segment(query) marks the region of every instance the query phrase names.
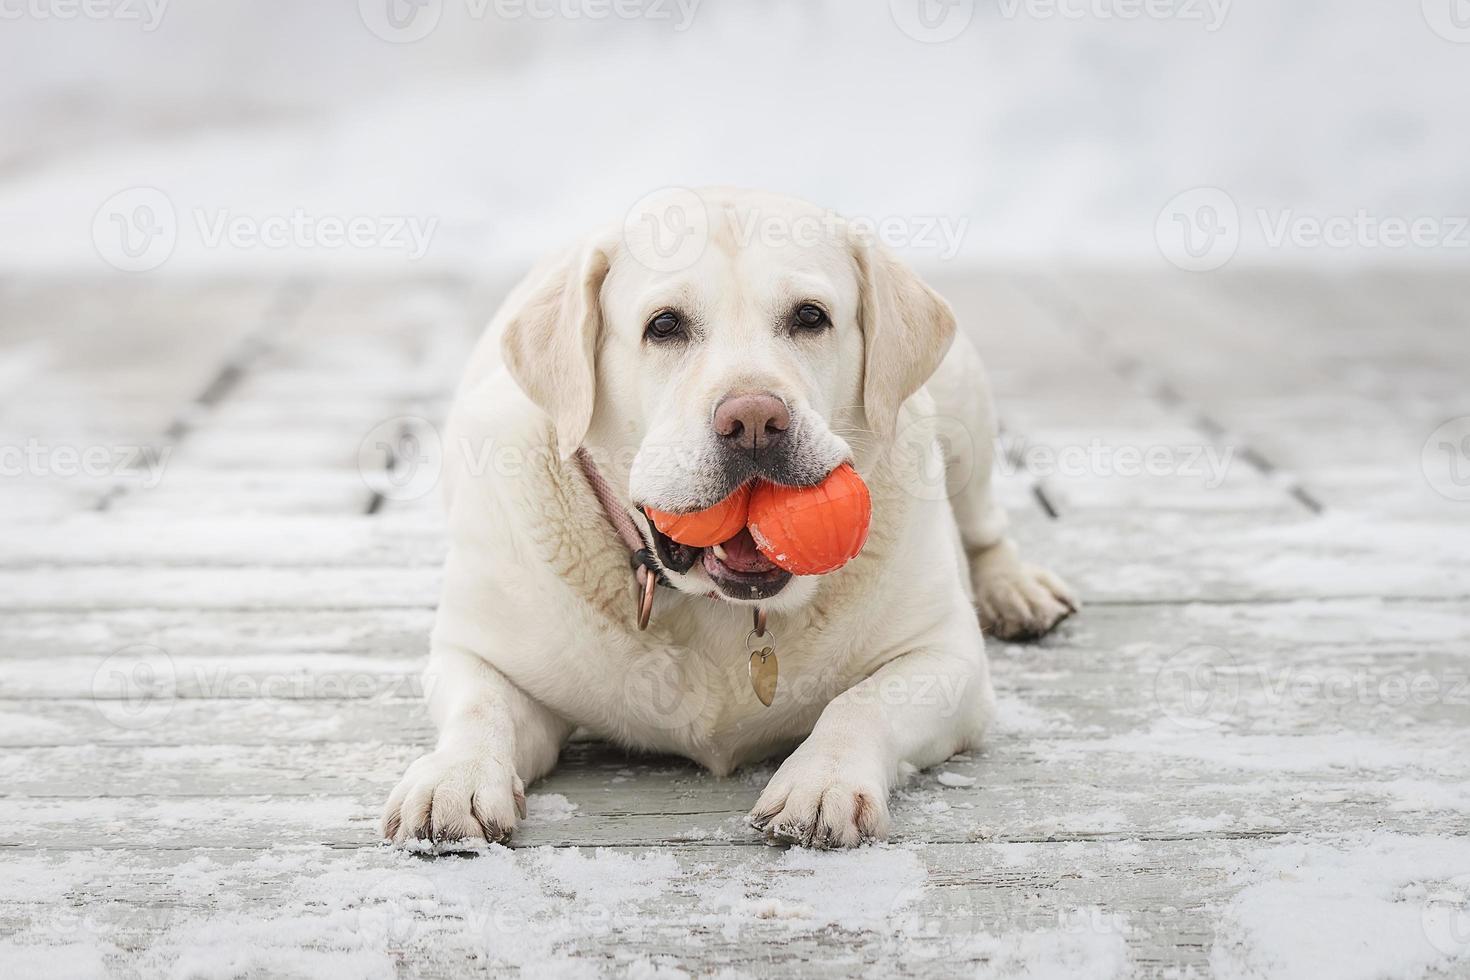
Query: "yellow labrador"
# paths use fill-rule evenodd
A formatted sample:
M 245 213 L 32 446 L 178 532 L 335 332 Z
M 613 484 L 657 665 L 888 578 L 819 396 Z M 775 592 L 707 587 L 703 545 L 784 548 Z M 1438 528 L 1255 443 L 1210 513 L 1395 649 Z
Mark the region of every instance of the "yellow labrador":
M 1006 637 L 1042 635 L 1076 607 L 1067 587 L 1048 571 L 1022 564 L 990 487 L 994 424 L 987 383 L 972 345 L 960 341 L 950 306 L 893 255 L 829 213 L 795 199 L 716 189 L 653 199 L 624 222 L 535 270 L 507 299 L 471 360 L 446 432 L 450 550 L 426 678 L 430 711 L 441 733 L 435 749 L 412 764 L 386 804 L 382 832 L 394 841 L 505 838 L 524 814 L 524 785 L 550 772 L 569 733 L 579 727 L 638 749 L 679 753 L 720 774 L 779 752 L 791 752 L 753 806 L 751 824 L 774 840 L 845 847 L 887 833 L 889 792 L 906 777 L 978 742 L 994 704 L 981 627 Z M 870 486 L 874 517 L 860 557 L 827 576 L 792 576 L 764 560 L 743 533 L 710 549 L 681 546 L 653 529 L 642 508 L 681 511 L 708 507 L 752 477 L 795 485 L 816 483 L 841 462 L 851 462 Z M 751 652 L 765 645 L 774 649 L 778 687 L 769 708 L 753 692 Z M 634 607 L 656 571 L 652 623 L 640 631 Z M 634 578 L 629 550 L 644 541 L 647 571 Z M 971 438 L 935 438 L 938 420 Z M 753 636 L 753 609 L 765 612 L 767 633 Z

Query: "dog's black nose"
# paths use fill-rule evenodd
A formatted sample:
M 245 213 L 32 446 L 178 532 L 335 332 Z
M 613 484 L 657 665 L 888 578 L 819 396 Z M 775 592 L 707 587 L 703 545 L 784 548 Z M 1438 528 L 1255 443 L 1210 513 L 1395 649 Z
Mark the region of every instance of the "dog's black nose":
M 716 407 L 713 424 L 717 434 L 729 445 L 750 451 L 765 450 L 779 442 L 790 425 L 790 415 L 786 405 L 781 399 L 770 393 L 727 395 Z

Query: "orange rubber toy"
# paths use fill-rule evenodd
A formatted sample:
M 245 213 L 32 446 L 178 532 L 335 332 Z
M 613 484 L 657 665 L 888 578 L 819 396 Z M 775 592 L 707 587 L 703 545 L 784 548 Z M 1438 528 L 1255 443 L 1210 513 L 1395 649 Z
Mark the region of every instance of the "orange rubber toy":
M 870 494 L 864 482 L 848 463 L 838 467 L 819 484 L 809 487 L 789 487 L 762 482 L 756 486 L 749 503 L 749 529 L 761 554 L 778 566 L 796 575 L 818 575 L 836 570 L 856 556 L 866 542 L 871 516 Z
M 689 514 L 676 514 L 649 508 L 646 513 L 659 531 L 681 544 L 702 548 L 726 542 L 748 526 L 759 552 L 775 565 L 796 575 L 818 575 L 836 570 L 858 555 L 866 541 L 871 517 L 871 502 L 867 486 L 849 464 L 842 464 L 814 487 L 790 487 L 761 481 L 743 485 L 723 501 L 707 509 Z
M 693 547 L 706 547 L 724 542 L 735 536 L 746 525 L 749 504 L 752 494 L 752 485 L 746 483 L 721 502 L 704 510 L 688 514 L 675 514 L 649 508 L 646 513 L 659 531 L 678 542 Z

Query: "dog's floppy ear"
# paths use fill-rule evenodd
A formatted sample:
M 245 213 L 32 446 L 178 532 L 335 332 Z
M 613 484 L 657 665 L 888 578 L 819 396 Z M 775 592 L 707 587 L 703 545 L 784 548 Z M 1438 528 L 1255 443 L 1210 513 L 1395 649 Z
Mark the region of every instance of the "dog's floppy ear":
M 502 360 L 522 390 L 553 419 L 559 453 L 564 460 L 577 451 L 591 423 L 596 394 L 595 357 L 602 316 L 600 294 L 609 266 L 609 249 L 597 243 L 578 248 L 552 267 L 540 282 L 533 286 L 519 309 L 514 310 L 501 336 Z
M 955 337 L 956 321 L 949 304 L 885 247 L 876 243 L 857 241 L 853 247 L 859 273 L 860 303 L 859 319 L 864 336 L 865 359 L 864 364 L 863 399 L 869 428 L 883 438 L 892 437 L 900 405 L 928 381 L 943 359 Z

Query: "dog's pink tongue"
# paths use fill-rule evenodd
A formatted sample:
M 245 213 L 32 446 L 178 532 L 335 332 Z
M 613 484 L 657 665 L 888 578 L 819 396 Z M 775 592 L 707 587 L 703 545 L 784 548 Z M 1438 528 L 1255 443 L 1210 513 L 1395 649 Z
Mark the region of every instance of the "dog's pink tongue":
M 747 528 L 743 528 L 737 535 L 720 544 L 725 554 L 724 565 L 738 572 L 762 572 L 772 570 L 775 566 L 758 551 L 754 540 Z

